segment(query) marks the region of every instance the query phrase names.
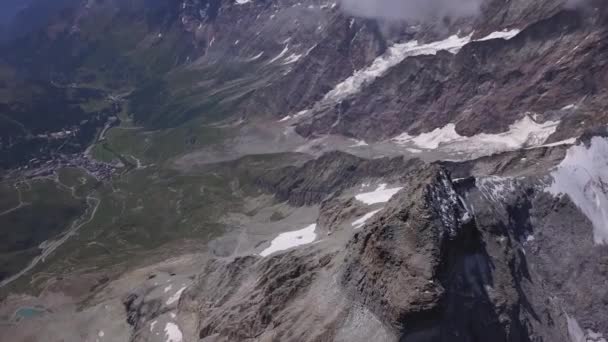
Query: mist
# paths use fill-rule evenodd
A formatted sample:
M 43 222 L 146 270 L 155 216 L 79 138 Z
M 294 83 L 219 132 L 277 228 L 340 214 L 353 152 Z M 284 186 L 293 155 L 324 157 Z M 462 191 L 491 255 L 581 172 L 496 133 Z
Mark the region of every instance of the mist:
M 589 1 L 585 0 L 566 0 L 565 6 L 566 8 L 575 9 L 583 6 L 589 3 Z
M 2 0 L 0 4 L 0 23 L 5 23 L 9 21 L 21 10 L 26 7 L 32 1 L 18 0 Z
M 480 7 L 485 0 L 340 0 L 342 9 L 351 15 L 369 18 L 407 21 L 408 22 L 415 23 L 447 18 L 453 19 L 478 15 L 480 11 Z

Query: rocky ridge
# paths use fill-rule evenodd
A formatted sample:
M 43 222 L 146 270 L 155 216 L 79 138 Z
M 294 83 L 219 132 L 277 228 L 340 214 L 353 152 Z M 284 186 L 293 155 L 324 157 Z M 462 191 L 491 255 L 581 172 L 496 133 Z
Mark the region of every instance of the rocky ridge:
M 565 198 L 557 199 L 545 191 L 550 175 L 529 168 L 526 176 L 471 176 L 453 183 L 448 170 L 436 164 L 417 168 L 401 178 L 403 189 L 361 229 L 351 233 L 349 216 L 342 217 L 343 222 L 334 226 L 332 235 L 314 244 L 264 258 L 254 256 L 212 261 L 180 302 L 180 310 L 200 318 L 196 329 L 202 341 L 239 341 L 275 339 L 285 341 L 365 341 L 374 336 L 383 340 L 418 341 L 571 341 L 568 330 L 574 316 L 585 321 L 590 331 L 605 332 L 600 308 L 577 301 L 584 292 L 600 300 L 606 294 L 601 288 L 606 270 L 598 256 L 606 253 L 605 246 L 593 245 L 591 228 L 577 212 L 576 205 Z M 570 273 L 575 259 L 596 270 L 583 273 L 584 282 Z M 352 200 L 328 199 L 323 208 L 334 211 L 341 206 L 353 206 Z M 568 232 L 587 236 L 575 244 L 565 242 Z M 356 315 L 365 321 L 352 321 Z M 306 332 L 314 326 L 315 333 Z M 551 152 L 545 158 L 551 160 Z M 495 166 L 501 163 L 498 157 Z

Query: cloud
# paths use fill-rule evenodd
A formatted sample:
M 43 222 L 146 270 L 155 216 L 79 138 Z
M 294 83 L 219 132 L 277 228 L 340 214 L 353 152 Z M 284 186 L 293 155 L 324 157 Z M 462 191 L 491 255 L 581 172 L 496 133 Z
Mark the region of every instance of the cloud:
M 567 8 L 573 9 L 578 8 L 590 2 L 586 0 L 566 0 L 565 5 L 566 9 Z
M 481 5 L 486 0 L 340 0 L 342 9 L 351 15 L 379 19 L 402 20 L 410 22 L 421 22 L 446 18 L 457 18 L 473 16 L 479 13 Z

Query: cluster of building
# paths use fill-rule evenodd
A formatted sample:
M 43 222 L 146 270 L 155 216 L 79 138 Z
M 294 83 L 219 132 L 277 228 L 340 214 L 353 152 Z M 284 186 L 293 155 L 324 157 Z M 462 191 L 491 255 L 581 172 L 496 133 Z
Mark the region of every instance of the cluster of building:
M 87 157 L 83 152 L 79 154 L 58 154 L 47 160 L 43 160 L 36 158 L 31 159 L 27 165 L 14 170 L 26 178 L 31 178 L 46 177 L 54 175 L 57 170 L 63 168 L 79 168 L 85 170 L 99 181 L 104 181 L 110 179 L 117 168 L 123 167 L 116 163 L 104 163 Z

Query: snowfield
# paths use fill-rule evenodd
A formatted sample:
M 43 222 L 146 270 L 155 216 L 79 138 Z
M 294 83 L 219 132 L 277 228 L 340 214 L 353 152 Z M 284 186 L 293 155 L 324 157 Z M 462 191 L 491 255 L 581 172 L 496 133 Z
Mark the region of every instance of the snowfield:
M 312 224 L 307 227 L 300 230 L 282 233 L 277 237 L 271 241 L 271 245 L 260 253 L 260 256 L 265 257 L 277 252 L 287 250 L 296 247 L 314 242 L 316 238 L 316 224 Z
M 170 322 L 166 324 L 165 328 L 165 332 L 166 342 L 182 342 L 183 338 L 183 337 L 182 333 L 180 329 L 175 323 Z
M 472 35 L 461 37 L 454 35 L 443 40 L 424 44 L 419 43 L 417 40 L 392 45 L 385 54 L 375 59 L 370 66 L 356 72 L 351 76 L 342 82 L 335 86 L 335 88 L 325 95 L 323 102 L 328 101 L 340 101 L 345 98 L 360 91 L 365 85 L 382 76 L 391 68 L 400 63 L 408 57 L 424 55 L 435 55 L 440 51 L 447 51 L 454 54 L 458 52 L 465 45 L 472 41 Z M 483 41 L 493 39 L 509 39 L 521 32 L 517 29 L 494 32 L 485 37 L 473 41 Z
M 547 121 L 543 123 L 538 123 L 527 114 L 520 120 L 510 125 L 509 130 L 503 133 L 493 134 L 482 133 L 471 137 L 462 136 L 455 131 L 455 124 L 448 124 L 442 128 L 438 128 L 432 131 L 415 136 L 404 133 L 392 139 L 393 142 L 404 146 L 418 148 L 424 150 L 440 150 L 455 153 L 460 152 L 469 154 L 473 157 L 479 157 L 495 153 L 515 150 L 523 148 L 541 146 L 557 129 L 560 121 Z
M 588 147 L 583 144 L 571 147 L 568 151 L 566 156 L 554 172 L 552 172 L 553 182 L 546 190 L 556 196 L 568 195 L 574 203 L 592 222 L 594 230 L 594 240 L 596 244 L 608 244 L 608 188 L 605 184 L 608 184 L 608 138 L 594 137 Z

